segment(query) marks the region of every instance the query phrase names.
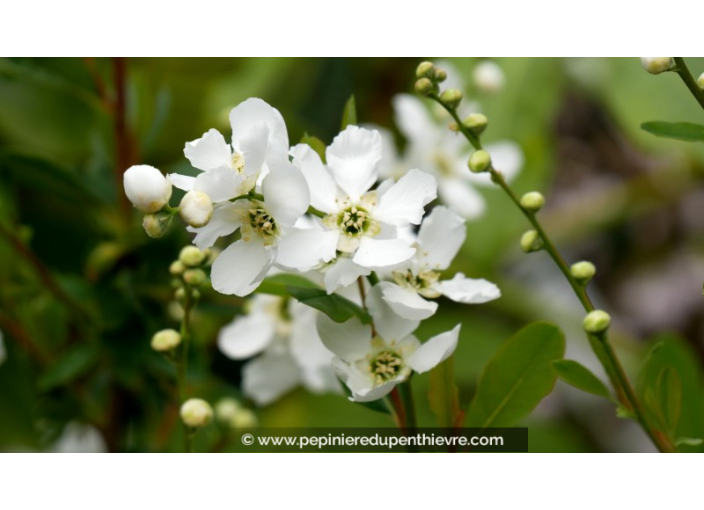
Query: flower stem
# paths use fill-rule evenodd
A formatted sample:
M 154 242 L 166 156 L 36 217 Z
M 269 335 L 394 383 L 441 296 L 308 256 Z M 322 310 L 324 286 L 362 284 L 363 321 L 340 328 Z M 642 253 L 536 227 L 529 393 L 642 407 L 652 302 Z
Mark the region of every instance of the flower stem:
M 399 385 L 402 399 L 406 413 L 406 432 L 408 436 L 412 436 L 416 434 L 417 424 L 416 415 L 411 383 L 411 378 Z
M 675 67 L 674 71 L 678 74 L 702 108 L 704 108 L 704 91 L 700 89 L 682 57 L 674 57 Z
M 597 338 L 588 335 L 590 343 L 597 357 L 604 367 L 608 375 L 609 379 L 621 402 L 628 410 L 633 412 L 636 419 L 649 437 L 661 452 L 673 452 L 674 448 L 670 440 L 663 434 L 656 430 L 649 424 L 642 405 L 635 392 L 616 354 L 605 333 Z M 595 309 L 593 304 L 587 293 L 586 288 L 573 277 L 567 264 L 562 256 L 543 228 L 534 213 L 521 206 L 520 200 L 499 171 L 490 166 L 491 178 L 509 197 L 532 225 L 542 240 L 544 248 L 566 278 L 587 314 Z M 476 150 L 483 149 L 479 138 L 466 128 L 457 114 L 455 108 L 448 108 L 436 93 L 427 96 L 442 106 L 452 117 L 456 123 L 459 130 Z
M 187 400 L 187 376 L 188 354 L 190 339 L 190 316 L 194 303 L 192 290 L 186 285 L 185 299 L 183 306 L 184 312 L 181 324 L 180 332 L 181 336 L 181 349 L 179 355 L 176 360 L 177 372 L 177 380 L 180 406 Z M 183 424 L 184 432 L 184 452 L 189 453 L 193 451 L 192 444 L 192 432 L 189 427 Z

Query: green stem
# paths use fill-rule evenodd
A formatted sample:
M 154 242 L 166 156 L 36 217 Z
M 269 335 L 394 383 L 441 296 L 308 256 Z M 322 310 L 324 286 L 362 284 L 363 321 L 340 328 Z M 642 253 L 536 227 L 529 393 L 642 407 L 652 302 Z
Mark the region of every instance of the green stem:
M 187 285 L 185 288 L 184 313 L 180 328 L 181 340 L 181 349 L 179 355 L 176 360 L 177 372 L 177 381 L 180 405 L 183 405 L 187 398 L 187 377 L 188 355 L 190 340 L 190 315 L 194 304 L 193 299 L 192 291 Z M 184 452 L 188 453 L 192 452 L 192 431 L 183 423 L 184 431 Z
M 702 108 L 704 108 L 704 91 L 700 89 L 682 57 L 674 57 L 675 67 L 674 71 L 678 74 Z
M 658 433 L 650 426 L 641 404 L 623 368 L 617 355 L 610 344 L 605 334 L 595 342 L 589 337 L 590 343 L 599 360 L 603 364 L 611 383 L 624 406 L 630 410 L 634 411 L 636 419 L 649 437 L 661 452 L 673 452 L 674 448 L 669 439 Z M 544 248 L 566 278 L 586 312 L 589 313 L 595 309 L 588 295 L 584 286 L 573 277 L 567 264 L 543 228 L 534 213 L 521 206 L 519 198 L 505 180 L 502 174 L 494 168 L 490 168 L 491 177 L 493 182 L 500 186 L 533 226 L 543 242 Z M 478 137 L 464 126 L 455 109 L 447 107 L 437 94 L 431 94 L 427 96 L 442 106 L 452 117 L 456 123 L 459 130 L 476 150 L 481 150 L 482 146 Z
M 409 379 L 400 385 L 400 391 L 406 414 L 406 432 L 409 437 L 417 434 L 417 424 L 415 407 L 411 383 L 411 379 Z

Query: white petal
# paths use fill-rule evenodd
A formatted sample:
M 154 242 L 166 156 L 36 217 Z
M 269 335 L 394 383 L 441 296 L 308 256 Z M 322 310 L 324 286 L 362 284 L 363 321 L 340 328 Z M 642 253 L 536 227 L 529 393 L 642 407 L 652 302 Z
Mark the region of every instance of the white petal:
M 268 134 L 267 138 L 268 152 L 273 153 L 277 156 L 286 156 L 289 146 L 287 129 L 283 118 L 277 110 L 259 98 L 250 98 L 241 103 L 230 112 L 230 121 L 232 128 L 232 144 L 235 149 L 242 153 L 241 141 L 247 137 L 254 126 L 262 123 L 266 125 Z
M 396 123 L 399 129 L 414 147 L 414 149 L 426 152 L 433 150 L 436 146 L 440 137 L 440 128 L 431 118 L 427 108 L 423 103 L 421 99 L 409 94 L 397 94 L 392 101 Z
M 411 170 L 387 191 L 381 198 L 377 209 L 373 212 L 373 216 L 380 221 L 399 227 L 405 227 L 411 224 L 420 224 L 424 211 L 424 206 L 436 198 L 437 194 L 437 183 L 434 176 L 416 169 Z
M 442 179 L 439 183 L 439 194 L 442 201 L 467 219 L 473 219 L 482 215 L 486 207 L 484 198 L 477 190 L 473 188 L 471 183 L 463 179 L 454 179 Z
M 99 430 L 91 425 L 82 424 L 77 422 L 69 422 L 65 427 L 61 435 L 51 447 L 51 451 L 57 453 L 103 453 L 107 452 L 107 445 L 104 438 Z
M 439 206 L 434 208 L 430 215 L 424 220 L 420 228 L 417 240 L 420 247 L 418 256 L 426 263 L 428 268 L 434 270 L 442 270 L 447 269 L 463 244 L 466 237 L 466 226 L 463 218 L 454 211 L 444 206 Z
M 167 174 L 172 184 L 177 188 L 187 192 L 193 190 L 194 188 L 196 178 L 195 177 L 172 173 L 173 174 Z
M 245 176 L 237 173 L 229 167 L 221 167 L 214 170 L 200 173 L 196 178 L 194 186 L 194 190 L 206 193 L 214 203 L 224 202 L 243 194 L 243 184 L 245 180 Z
M 272 253 L 266 249 L 260 237 L 256 237 L 248 242 L 241 240 L 234 243 L 224 250 L 216 259 L 212 266 L 211 277 L 213 288 L 217 291 L 224 294 L 233 294 L 241 297 L 249 294 L 258 287 L 272 263 Z
M 391 239 L 379 240 L 364 236 L 361 240 L 359 247 L 352 260 L 357 264 L 369 268 L 379 268 L 396 265 L 409 259 L 415 254 L 415 249 L 410 247 L 400 239 Z
M 416 329 L 421 321 L 417 320 L 411 320 L 398 316 L 383 298 L 384 291 L 394 284 L 387 282 L 380 282 L 371 289 L 367 294 L 366 301 L 369 312 L 372 315 L 377 333 L 388 343 L 392 341 L 400 341 L 406 337 Z
M 300 170 L 299 170 L 286 160 L 276 160 L 268 163 L 269 172 L 262 182 L 262 191 L 267 211 L 274 217 L 277 223 L 283 226 L 292 226 L 307 210 L 310 203 L 310 195 L 307 183 Z
M 459 324 L 450 331 L 440 334 L 433 337 L 416 349 L 410 356 L 405 359 L 405 363 L 417 373 L 422 373 L 430 370 L 452 355 L 456 348 L 461 325 Z
M 207 171 L 224 166 L 229 166 L 231 161 L 232 153 L 231 149 L 220 132 L 215 129 L 211 129 L 199 139 L 185 143 L 184 153 L 191 163 L 193 167 L 203 171 Z
M 396 314 L 406 319 L 413 320 L 424 320 L 433 315 L 436 311 L 438 306 L 436 302 L 428 301 L 424 299 L 414 290 L 394 284 L 391 284 L 383 288 L 382 296 L 384 300 Z
M 271 315 L 262 313 L 254 313 L 252 314 L 238 317 L 220 330 L 217 341 L 220 351 L 226 356 L 232 359 L 244 359 L 249 358 L 264 350 L 274 338 L 276 327 L 275 319 Z
M 244 165 L 243 174 L 247 176 L 257 176 L 267 168 L 265 162 L 269 156 L 273 157 L 274 152 L 269 152 L 269 127 L 263 122 L 252 125 L 239 141 L 236 151 L 244 157 Z
M 371 351 L 371 326 L 362 324 L 357 318 L 353 318 L 344 323 L 337 323 L 322 313 L 317 317 L 317 331 L 324 346 L 342 360 L 352 362 L 362 359 Z
M 291 149 L 290 154 L 294 157 L 293 164 L 299 168 L 307 181 L 310 190 L 311 200 L 311 205 L 322 212 L 331 213 L 337 210 L 338 208 L 335 202 L 338 192 L 337 185 L 328 171 L 323 164 L 318 154 L 308 144 L 298 144 Z
M 290 268 L 301 270 L 308 270 L 323 262 L 327 263 L 335 257 L 337 244 L 340 234 L 339 230 L 329 231 L 314 229 L 291 229 L 279 240 L 278 247 L 277 264 Z
M 225 202 L 217 205 L 214 209 L 212 216 L 208 224 L 200 228 L 187 227 L 188 231 L 196 233 L 193 243 L 202 250 L 213 246 L 217 239 L 231 234 L 242 225 L 242 205 Z
M 352 400 L 356 402 L 370 402 L 384 397 L 390 393 L 402 380 L 401 377 L 387 382 L 368 391 L 359 393 L 353 392 Z
M 258 406 L 264 406 L 273 402 L 300 384 L 301 376 L 300 370 L 294 359 L 287 353 L 278 354 L 267 353 L 246 364 L 243 370 L 243 383 L 242 387 L 244 395 L 252 399 Z
M 331 266 L 328 267 L 325 273 L 324 280 L 326 291 L 330 294 L 334 292 L 340 287 L 345 287 L 352 284 L 361 276 L 366 276 L 370 274 L 371 270 L 354 263 L 352 259 L 345 257 L 338 257 Z
M 457 273 L 453 279 L 437 282 L 433 287 L 447 297 L 457 302 L 468 304 L 476 304 L 483 303 L 497 299 L 501 296 L 500 290 L 495 284 L 483 279 L 470 279 L 465 277 L 463 273 Z
M 377 178 L 377 168 L 382 156 L 382 143 L 380 133 L 351 125 L 336 137 L 326 151 L 326 157 L 328 165 L 336 182 L 355 203 L 373 185 Z

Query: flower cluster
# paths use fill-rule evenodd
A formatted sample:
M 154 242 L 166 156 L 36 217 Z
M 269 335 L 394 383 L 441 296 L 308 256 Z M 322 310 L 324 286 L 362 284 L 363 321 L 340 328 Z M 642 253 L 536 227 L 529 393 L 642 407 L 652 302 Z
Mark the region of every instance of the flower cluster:
M 231 241 L 213 261 L 210 277 L 213 288 L 224 294 L 249 297 L 271 274 L 296 273 L 321 287 L 321 298 L 336 295 L 368 314 L 339 324 L 322 312 L 324 308 L 292 298 L 258 293 L 247 300 L 244 313 L 220 331 L 219 350 L 232 359 L 252 359 L 244 367 L 243 393 L 259 405 L 267 405 L 300 384 L 315 392 L 338 391 L 338 378 L 346 384 L 354 401 L 380 399 L 414 372 L 427 372 L 454 352 L 460 325 L 423 343 L 412 335 L 421 321 L 435 314 L 440 296 L 462 303 L 483 303 L 500 297 L 499 289 L 487 280 L 466 278 L 463 273 L 443 277 L 466 239 L 464 217 L 447 206 L 428 207 L 437 198 L 439 178 L 441 193 L 466 206 L 471 189 L 469 177 L 450 177 L 455 166 L 441 168 L 428 164 L 402 172 L 389 172 L 383 136 L 378 130 L 350 125 L 334 138 L 323 154 L 305 143 L 290 147 L 286 125 L 280 113 L 260 99 L 251 98 L 234 108 L 230 115 L 232 134 L 230 145 L 215 128 L 185 146 L 184 152 L 197 175 L 164 174 L 146 165 L 134 166 L 125 173 L 125 190 L 132 203 L 161 227 L 179 212 L 195 236 L 193 243 L 202 251 L 213 247 L 220 237 Z M 443 150 L 436 129 L 425 120 L 417 125 L 408 118 L 404 125 L 428 131 L 414 134 L 416 142 L 432 139 L 434 158 Z M 172 185 L 186 192 L 177 209 L 169 206 Z M 172 349 L 172 332 L 162 333 L 157 346 Z M 443 157 L 459 158 L 459 144 L 455 147 Z M 396 104 L 409 104 L 409 98 L 400 97 Z M 418 104 L 410 106 L 418 114 Z

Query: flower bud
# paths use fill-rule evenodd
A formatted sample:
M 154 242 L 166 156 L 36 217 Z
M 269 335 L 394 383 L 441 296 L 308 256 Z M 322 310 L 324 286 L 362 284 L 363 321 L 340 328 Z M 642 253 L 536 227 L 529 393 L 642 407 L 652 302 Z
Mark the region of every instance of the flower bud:
M 232 427 L 239 429 L 247 429 L 255 427 L 258 425 L 258 420 L 255 413 L 250 409 L 245 408 L 236 414 L 232 423 Z
M 183 421 L 188 427 L 195 428 L 200 428 L 208 425 L 212 421 L 213 415 L 213 409 L 207 401 L 196 398 L 192 398 L 183 403 L 180 409 L 180 415 Z
M 163 237 L 169 229 L 173 217 L 170 213 L 162 212 L 156 212 L 158 213 L 146 214 L 143 219 L 142 225 L 146 233 L 152 238 L 157 239 Z
M 703 90 L 704 90 L 704 73 L 702 73 L 697 80 L 697 84 L 700 89 Z
M 434 75 L 434 80 L 436 83 L 440 83 L 444 82 L 447 78 L 447 72 L 444 70 L 439 68 L 435 68 Z
M 587 314 L 583 321 L 583 327 L 586 332 L 590 334 L 601 334 L 608 330 L 611 322 L 611 319 L 608 313 L 600 310 L 596 310 Z
M 135 208 L 146 213 L 153 213 L 162 209 L 168 202 L 172 193 L 172 186 L 170 180 L 166 177 L 157 169 L 148 165 L 136 165 L 129 168 L 123 175 L 123 182 L 125 193 L 128 198 Z
M 434 90 L 434 86 L 432 82 L 427 78 L 420 78 L 415 83 L 415 89 L 418 94 L 423 95 L 427 95 L 431 94 Z
M 481 150 L 476 150 L 470 157 L 468 164 L 470 170 L 474 173 L 481 173 L 487 171 L 491 168 L 491 158 L 488 152 Z
M 192 227 L 197 228 L 205 226 L 209 222 L 213 212 L 213 203 L 209 196 L 205 193 L 198 191 L 189 191 L 184 196 L 180 204 L 180 214 L 184 221 Z
M 476 65 L 473 72 L 473 79 L 476 86 L 481 90 L 487 92 L 496 92 L 502 89 L 505 83 L 505 77 L 503 71 L 495 62 L 488 60 L 483 60 Z
M 182 339 L 180 333 L 172 329 L 164 329 L 153 335 L 151 342 L 151 346 L 155 351 L 162 352 L 166 352 L 175 348 L 180 344 Z
M 572 265 L 570 269 L 571 275 L 579 282 L 584 285 L 588 283 L 593 277 L 596 273 L 596 269 L 593 263 L 586 261 L 581 261 Z
M 648 73 L 656 75 L 669 70 L 673 67 L 674 63 L 672 57 L 640 57 L 641 63 L 644 68 Z
M 520 242 L 522 250 L 526 253 L 528 253 L 541 250 L 543 246 L 543 241 L 536 230 L 529 230 L 524 233 L 522 237 Z
M 419 64 L 416 69 L 416 78 L 434 78 L 435 74 L 435 68 L 433 63 L 428 61 L 424 61 Z
M 457 108 L 461 101 L 463 97 L 463 95 L 461 91 L 457 89 L 447 89 L 440 94 L 440 99 L 448 108 L 453 109 Z
M 236 415 L 242 411 L 242 407 L 238 401 L 232 398 L 223 398 L 215 404 L 215 416 L 218 421 L 224 425 L 232 426 Z
M 524 194 L 520 200 L 520 203 L 523 208 L 528 211 L 534 213 L 538 212 L 545 204 L 545 200 L 542 194 L 538 192 L 529 192 Z
M 183 273 L 185 269 L 185 265 L 179 260 L 178 260 L 171 263 L 169 269 L 170 274 L 174 276 L 179 276 Z
M 182 248 L 179 254 L 179 261 L 184 265 L 188 267 L 197 267 L 202 264 L 206 257 L 206 253 L 202 251 L 198 248 L 194 246 L 189 245 Z
M 207 276 L 205 272 L 201 269 L 187 269 L 183 274 L 183 279 L 186 284 L 193 286 L 198 286 L 205 282 Z
M 473 113 L 463 120 L 463 126 L 475 135 L 479 135 L 487 128 L 488 124 L 488 120 L 486 116 L 480 113 Z

